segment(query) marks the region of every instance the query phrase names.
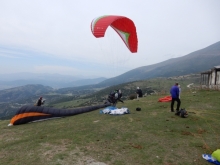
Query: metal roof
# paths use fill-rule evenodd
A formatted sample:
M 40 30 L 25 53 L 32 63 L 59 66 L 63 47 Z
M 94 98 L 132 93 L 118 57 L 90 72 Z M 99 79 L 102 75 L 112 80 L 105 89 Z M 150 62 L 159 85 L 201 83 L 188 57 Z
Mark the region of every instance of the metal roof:
M 216 66 L 215 65 L 212 69 L 207 71 L 201 72 L 201 74 L 210 74 L 212 70 L 215 70 L 220 71 L 220 65 Z
M 218 70 L 219 68 L 220 70 L 220 65 L 216 66 L 213 67 Z

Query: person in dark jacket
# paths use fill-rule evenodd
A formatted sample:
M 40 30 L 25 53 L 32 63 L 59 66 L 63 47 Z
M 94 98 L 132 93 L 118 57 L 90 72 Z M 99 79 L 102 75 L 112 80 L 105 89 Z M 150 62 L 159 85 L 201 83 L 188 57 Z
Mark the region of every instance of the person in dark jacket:
M 40 97 L 37 102 L 37 105 L 35 106 L 40 106 L 44 104 L 44 101 L 42 99 L 44 98 Z
M 138 86 L 136 92 L 137 96 L 137 100 L 139 97 L 143 97 L 143 95 L 142 91 Z
M 179 94 L 179 90 L 178 83 L 175 83 L 175 85 L 171 87 L 170 92 L 172 98 L 171 105 L 171 112 L 174 112 L 174 106 L 175 100 L 177 102 L 177 106 L 176 111 L 180 111 L 179 110 L 181 103 L 179 96 L 180 92 Z
M 120 89 L 118 90 L 112 91 L 109 95 L 107 100 L 111 103 L 114 105 L 112 106 L 116 106 L 117 102 L 119 101 L 123 103 L 125 103 L 121 100 L 122 94 L 122 93 Z

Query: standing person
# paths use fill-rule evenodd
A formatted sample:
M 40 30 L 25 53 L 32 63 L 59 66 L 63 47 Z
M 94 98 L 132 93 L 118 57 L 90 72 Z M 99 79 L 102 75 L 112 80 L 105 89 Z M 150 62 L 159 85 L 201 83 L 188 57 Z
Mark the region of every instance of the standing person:
M 37 102 L 36 105 L 36 106 L 40 106 L 44 104 L 44 103 L 43 99 L 42 101 L 43 97 L 40 97 Z
M 175 85 L 171 87 L 170 92 L 172 98 L 171 105 L 171 112 L 174 112 L 174 102 L 176 101 L 177 102 L 177 106 L 176 111 L 180 111 L 179 110 L 181 103 L 179 96 L 180 92 L 179 94 L 179 90 L 178 83 L 175 83 Z
M 124 103 L 121 99 L 122 95 L 122 93 L 120 89 L 118 90 L 113 91 L 109 94 L 108 99 L 108 101 L 114 105 L 112 106 L 116 106 L 118 100 L 119 101 L 121 102 Z
M 139 97 L 143 97 L 142 91 L 138 86 L 136 92 L 137 96 L 137 100 Z

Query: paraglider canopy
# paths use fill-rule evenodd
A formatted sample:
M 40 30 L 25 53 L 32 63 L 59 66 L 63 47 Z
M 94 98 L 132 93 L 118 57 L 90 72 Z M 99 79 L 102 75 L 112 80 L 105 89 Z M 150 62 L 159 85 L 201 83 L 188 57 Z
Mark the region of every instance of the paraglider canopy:
M 159 99 L 158 102 L 168 102 L 172 101 L 172 97 L 170 96 L 166 96 L 164 97 Z
M 109 26 L 113 28 L 118 34 L 124 42 L 125 44 L 132 53 L 136 53 L 137 51 L 138 45 L 138 41 L 137 37 L 136 28 L 134 22 L 130 19 L 126 17 L 122 16 L 110 15 L 106 15 L 108 16 L 103 16 L 93 19 L 93 21 L 91 23 L 91 30 L 93 34 L 96 38 L 104 37 L 106 31 Z
M 71 116 L 88 112 L 101 108 L 106 107 L 111 105 L 108 103 L 104 104 L 85 107 L 81 107 L 72 109 L 59 109 L 47 107 L 35 106 L 29 105 L 23 106 L 19 109 L 17 111 L 10 121 L 10 123 L 8 126 L 23 124 L 31 122 L 41 121 L 50 119 L 55 118 L 57 118 Z

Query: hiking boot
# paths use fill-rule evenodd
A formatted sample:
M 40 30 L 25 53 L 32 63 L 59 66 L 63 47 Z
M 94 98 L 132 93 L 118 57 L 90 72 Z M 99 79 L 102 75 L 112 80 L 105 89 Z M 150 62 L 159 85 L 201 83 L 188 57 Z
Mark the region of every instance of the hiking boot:
M 174 112 L 174 110 L 171 110 L 171 112 Z

